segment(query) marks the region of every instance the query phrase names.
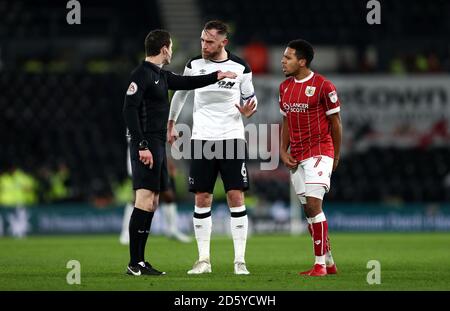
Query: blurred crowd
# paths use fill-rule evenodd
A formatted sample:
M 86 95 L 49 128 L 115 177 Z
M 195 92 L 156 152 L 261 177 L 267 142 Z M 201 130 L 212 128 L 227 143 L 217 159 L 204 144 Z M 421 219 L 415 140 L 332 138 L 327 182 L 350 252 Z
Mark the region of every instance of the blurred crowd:
M 27 206 L 39 204 L 58 203 L 69 201 L 71 199 L 70 186 L 70 177 L 68 169 L 65 164 L 61 164 L 54 169 L 44 166 L 39 169 L 37 175 L 33 175 L 32 173 L 15 166 L 11 166 L 0 174 L 0 206 L 12 207 L 23 206 Z
M 4 1 L 0 0 L 0 97 L 1 120 L 0 125 L 0 206 L 14 206 L 89 201 L 98 206 L 132 201 L 131 185 L 125 167 L 126 151 L 125 130 L 121 112 L 128 73 L 143 59 L 143 41 L 149 30 L 168 26 L 163 24 L 159 5 L 157 0 L 116 2 L 101 0 L 83 5 L 82 24 L 70 28 L 63 17 L 65 12 L 60 1 Z M 288 0 L 279 5 L 264 2 L 232 0 L 223 2 L 217 11 L 217 3 L 206 0 L 199 0 L 197 10 L 204 20 L 220 18 L 232 25 L 230 49 L 242 55 L 250 65 L 255 75 L 281 75 L 279 68 L 280 55 L 289 40 L 300 36 L 308 40 L 319 50 L 323 47 L 330 56 L 332 67 L 319 72 L 345 74 L 388 74 L 397 75 L 450 73 L 450 47 L 448 43 L 450 2 L 445 0 L 425 1 L 383 1 L 382 6 L 382 24 L 370 27 L 365 21 L 366 1 L 348 0 L 342 2 L 322 0 L 310 1 Z M 330 201 L 369 200 L 448 200 L 450 177 L 447 120 L 433 126 L 433 131 L 423 137 L 420 150 L 395 148 L 377 148 L 342 159 L 341 167 L 334 177 L 335 186 L 329 194 Z M 260 201 L 289 201 L 288 172 L 281 168 L 267 175 L 255 173 L 253 193 Z M 171 69 L 180 73 L 187 59 L 199 53 L 199 43 L 192 39 L 195 50 L 186 49 L 174 34 L 174 57 Z M 185 174 L 177 177 L 181 199 L 189 198 L 185 188 Z M 358 135 L 373 135 L 370 124 L 363 124 Z M 426 150 L 437 136 L 442 141 L 440 149 Z M 217 186 L 214 199 L 219 201 L 225 198 L 222 188 Z M 398 165 L 395 157 L 402 158 L 407 165 Z M 399 175 L 392 178 L 391 171 L 396 169 Z M 364 174 L 367 166 L 370 175 Z

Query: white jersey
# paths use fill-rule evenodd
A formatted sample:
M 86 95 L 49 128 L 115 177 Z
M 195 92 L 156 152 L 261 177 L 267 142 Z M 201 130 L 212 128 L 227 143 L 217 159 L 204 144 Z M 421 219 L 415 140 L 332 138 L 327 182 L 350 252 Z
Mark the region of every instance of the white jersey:
M 204 59 L 200 56 L 194 58 L 189 61 L 185 68 L 184 75 L 201 75 L 208 74 L 217 70 L 234 72 L 238 76 L 234 79 L 224 79 L 208 86 L 190 91 L 177 91 L 172 98 L 169 120 L 176 121 L 189 92 L 194 92 L 193 124 L 192 135 L 191 139 L 208 140 L 245 139 L 244 131 L 244 127 L 241 114 L 235 105 L 240 103 L 241 99 L 245 102 L 253 98 L 256 99 L 252 82 L 252 73 L 250 68 L 246 62 L 228 51 L 228 59 L 218 62 Z

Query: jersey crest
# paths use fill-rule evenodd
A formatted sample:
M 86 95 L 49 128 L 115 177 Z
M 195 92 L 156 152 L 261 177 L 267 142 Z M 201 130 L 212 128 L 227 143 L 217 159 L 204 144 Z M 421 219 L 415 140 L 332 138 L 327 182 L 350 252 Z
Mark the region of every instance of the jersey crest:
M 305 90 L 305 95 L 309 97 L 313 96 L 315 92 L 316 88 L 317 87 L 311 86 L 307 86 Z

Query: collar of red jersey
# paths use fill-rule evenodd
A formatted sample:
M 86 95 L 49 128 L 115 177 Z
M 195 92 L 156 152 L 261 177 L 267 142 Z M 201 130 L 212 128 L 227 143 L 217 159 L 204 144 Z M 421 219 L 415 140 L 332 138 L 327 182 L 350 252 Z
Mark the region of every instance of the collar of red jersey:
M 303 83 L 309 80 L 313 77 L 314 73 L 312 70 L 309 75 L 306 77 L 300 80 L 298 80 L 294 78 L 294 81 L 297 83 Z

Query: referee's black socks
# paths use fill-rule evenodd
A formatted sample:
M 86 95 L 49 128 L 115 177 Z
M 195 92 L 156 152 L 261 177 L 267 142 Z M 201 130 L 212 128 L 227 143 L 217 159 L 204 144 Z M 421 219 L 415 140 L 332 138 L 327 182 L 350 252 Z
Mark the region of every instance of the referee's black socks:
M 155 212 L 149 212 L 135 207 L 132 213 L 130 220 L 129 228 L 130 246 L 130 265 L 136 266 L 140 262 L 144 262 L 145 252 L 145 247 L 150 230 L 152 219 Z

